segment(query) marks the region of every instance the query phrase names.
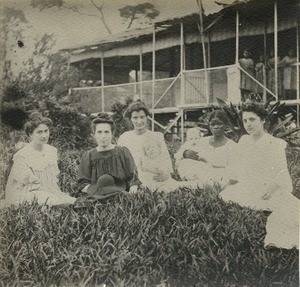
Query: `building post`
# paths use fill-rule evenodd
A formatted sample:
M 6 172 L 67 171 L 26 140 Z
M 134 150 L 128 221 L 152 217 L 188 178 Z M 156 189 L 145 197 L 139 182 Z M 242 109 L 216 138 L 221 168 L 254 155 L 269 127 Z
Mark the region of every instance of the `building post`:
M 104 98 L 104 61 L 103 50 L 101 53 L 101 109 L 103 113 L 105 111 L 104 107 L 105 103 Z
M 211 66 L 211 39 L 209 31 L 208 34 L 208 42 L 207 51 L 208 49 L 207 56 L 207 60 L 208 58 L 207 65 L 209 69 Z
M 274 55 L 275 59 L 274 64 L 275 88 L 276 101 L 278 101 L 278 22 L 277 7 L 277 3 L 275 0 L 274 5 Z
M 70 52 L 67 52 L 67 70 L 69 73 L 70 67 Z
M 140 76 L 139 80 L 140 84 L 140 99 L 143 100 L 143 83 L 142 85 L 143 77 L 143 68 L 142 59 L 143 61 L 142 56 L 142 45 L 140 45 L 139 63 L 139 68 Z
M 200 33 L 202 45 L 203 58 L 204 68 L 205 83 L 206 99 L 206 103 L 209 104 L 210 98 L 208 80 L 207 61 L 206 54 L 205 41 L 204 36 L 203 17 L 203 12 L 204 14 L 202 0 L 197 0 L 198 5 L 199 9 L 200 25 Z
M 300 74 L 299 69 L 300 69 L 299 65 L 300 61 L 300 49 L 299 44 L 300 38 L 299 31 L 299 27 L 300 21 L 298 16 L 297 20 L 296 31 L 296 51 L 297 55 L 296 72 L 297 78 L 296 78 L 297 104 L 297 127 L 299 127 L 300 107 Z
M 181 80 L 181 97 L 180 104 L 183 105 L 184 105 L 185 101 L 185 81 L 184 76 L 185 64 L 184 57 L 185 59 L 184 46 L 184 27 L 182 22 L 181 21 L 180 32 L 180 62 Z
M 185 68 L 185 62 L 184 43 L 184 29 L 183 22 L 181 22 L 180 31 L 180 59 L 181 79 L 181 105 L 184 105 L 185 103 L 185 80 L 184 76 L 185 76 L 184 72 Z M 180 127 L 181 125 L 181 141 L 183 144 L 184 140 L 184 112 L 182 107 L 179 112 L 181 117 L 180 118 L 181 122 Z
M 239 83 L 235 83 L 236 87 L 236 91 L 237 95 L 239 92 L 238 101 L 236 98 L 235 100 L 239 102 L 240 102 L 242 97 L 241 98 L 240 82 L 241 74 L 243 73 L 239 68 L 239 12 L 237 9 L 236 14 L 236 33 L 235 52 L 235 81 Z M 238 86 L 239 88 L 239 89 L 237 88 Z M 229 94 L 228 97 L 230 96 Z M 229 83 L 228 84 L 229 86 Z
M 264 36 L 263 34 L 264 40 L 264 55 L 263 53 L 264 58 L 263 73 L 263 83 L 266 88 L 267 83 L 267 79 L 266 70 L 265 66 L 267 62 L 267 35 L 266 26 L 266 22 L 264 22 Z M 263 102 L 265 103 L 267 100 L 267 94 L 266 89 L 263 89 Z
M 154 131 L 154 117 L 155 99 L 155 77 L 156 77 L 155 73 L 156 55 L 156 49 L 155 28 L 155 24 L 153 24 L 153 34 L 152 51 L 152 131 Z
M 236 47 L 235 51 L 236 49 L 236 53 L 235 62 L 236 66 L 238 66 L 239 60 L 239 12 L 237 9 L 236 14 Z
M 181 127 L 181 142 L 183 145 L 184 141 L 184 110 L 182 107 L 179 112 L 180 113 Z

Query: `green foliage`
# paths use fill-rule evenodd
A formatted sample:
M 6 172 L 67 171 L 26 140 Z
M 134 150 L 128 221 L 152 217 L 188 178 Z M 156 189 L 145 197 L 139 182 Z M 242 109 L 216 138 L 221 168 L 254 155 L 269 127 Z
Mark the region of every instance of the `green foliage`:
M 78 114 L 76 110 L 65 105 L 65 99 L 68 93 L 68 89 L 78 85 L 79 74 L 75 68 L 69 68 L 65 55 L 59 53 L 55 54 L 51 53 L 51 48 L 54 44 L 52 36 L 44 35 L 36 45 L 34 53 L 34 57 L 39 57 L 40 61 L 35 62 L 34 58 L 30 58 L 24 65 L 24 68 L 17 77 L 8 78 L 5 83 L 2 99 L 1 109 L 2 129 L 8 128 L 21 129 L 28 114 L 33 111 L 37 110 L 46 116 L 50 117 L 54 123 L 50 142 L 62 149 L 78 149 L 89 146 L 90 139 L 89 123 L 88 119 Z
M 115 130 L 114 137 L 117 138 L 123 133 L 132 129 L 132 125 L 131 121 L 127 118 L 124 116 L 125 112 L 128 107 L 133 101 L 133 100 L 129 97 L 125 99 L 125 102 L 122 102 L 118 101 L 113 104 L 111 108 L 112 116 L 112 118 L 115 123 L 116 128 Z
M 12 7 L 3 6 L 3 14 L 4 18 L 3 21 L 4 23 L 8 23 L 11 18 L 17 19 L 21 21 L 21 22 L 28 23 L 28 21 L 23 11 L 18 9 L 16 9 Z
M 1 107 L 1 123 L 8 126 L 12 127 L 14 129 L 18 130 L 22 130 L 26 121 L 28 117 L 26 112 L 22 109 L 10 103 L 6 104 Z
M 86 150 L 84 149 L 80 150 L 63 150 L 65 151 L 60 150 L 59 153 L 58 160 L 58 164 L 60 172 L 59 177 L 59 184 L 62 191 L 69 194 L 74 197 L 79 197 L 77 196 L 83 195 L 79 192 L 77 184 L 78 169 L 83 153 Z
M 62 107 L 54 101 L 45 101 L 44 114 L 48 116 L 53 122 L 53 126 L 51 129 L 51 134 L 50 143 L 57 147 L 60 151 L 71 149 L 81 149 L 90 147 L 92 143 L 91 133 L 90 126 L 90 122 L 88 118 L 81 115 L 76 112 L 76 111 L 69 107 Z
M 124 22 L 128 22 L 127 30 L 128 29 L 132 26 L 133 21 L 138 20 L 141 22 L 141 19 L 144 19 L 146 22 L 150 20 L 150 21 L 156 18 L 160 13 L 157 9 L 155 9 L 154 5 L 148 2 L 146 2 L 133 6 L 129 5 L 125 6 L 124 7 L 119 9 L 120 15 L 123 18 Z
M 15 76 L 10 70 L 10 66 L 7 64 L 7 76 L 4 82 L 4 89 L 2 99 L 4 102 L 13 101 L 19 101 L 23 100 L 22 104 L 30 104 L 30 102 L 42 100 L 53 97 L 56 99 L 61 99 L 68 95 L 68 89 L 78 86 L 79 80 L 79 72 L 75 67 L 71 66 L 69 68 L 67 55 L 63 53 L 53 53 L 52 49 L 55 44 L 55 41 L 52 35 L 44 34 L 35 44 L 34 50 L 32 56 L 27 59 L 23 64 L 23 66 L 19 73 Z
M 31 0 L 31 4 L 35 9 L 36 7 L 40 9 L 40 11 L 46 9 L 46 8 L 57 7 L 61 7 L 63 5 L 64 1 L 62 0 Z
M 286 153 L 288 165 L 288 169 L 292 179 L 293 187 L 293 193 L 296 197 L 300 199 L 300 152 L 300 147 L 289 147 L 288 149 L 287 147 Z
M 9 83 L 8 84 L 5 88 L 5 91 L 3 96 L 2 99 L 3 102 L 12 102 L 20 100 L 26 97 L 26 93 L 23 86 L 21 85 L 16 81 L 13 81 Z
M 98 204 L 77 210 L 70 208 L 49 208 L 32 203 L 6 209 L 1 211 L 1 276 L 4 286 L 98 286 L 104 283 L 110 286 L 156 286 L 163 283 L 167 286 L 270 286 L 277 284 L 290 287 L 298 286 L 298 250 L 264 249 L 263 242 L 265 231 L 266 215 L 262 212 L 258 212 L 243 208 L 233 204 L 226 204 L 217 197 L 218 190 L 210 188 L 204 190 L 178 190 L 170 194 L 153 193 L 146 191 L 142 193 L 125 195 L 106 205 Z

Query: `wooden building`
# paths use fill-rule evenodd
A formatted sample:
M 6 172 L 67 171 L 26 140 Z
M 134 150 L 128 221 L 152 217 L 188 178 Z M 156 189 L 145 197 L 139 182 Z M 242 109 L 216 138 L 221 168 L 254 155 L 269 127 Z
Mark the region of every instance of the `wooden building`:
M 177 124 L 184 126 L 184 120 L 195 120 L 202 110 L 215 105 L 217 97 L 237 105 L 241 100 L 241 78 L 247 78 L 251 83 L 252 91 L 260 94 L 263 101 L 268 99 L 284 101 L 294 114 L 299 127 L 299 108 L 300 104 L 299 87 L 299 30 L 300 0 L 244 0 L 225 7 L 215 14 L 205 15 L 197 11 L 193 14 L 178 18 L 157 22 L 149 28 L 127 31 L 119 35 L 112 35 L 96 44 L 65 50 L 69 53 L 70 64 L 79 68 L 82 72 L 81 86 L 70 90 L 70 100 L 84 112 L 110 111 L 111 105 L 117 100 L 121 101 L 128 97 L 142 99 L 153 112 L 152 127 L 156 124 L 167 131 Z M 247 71 L 238 63 L 244 50 L 248 48 L 254 61 L 257 62 L 260 56 L 265 57 L 261 79 Z M 293 76 L 293 84 L 287 90 L 285 70 L 288 66 Z M 287 67 L 282 61 L 292 49 L 294 59 Z M 272 65 L 266 60 L 273 51 Z

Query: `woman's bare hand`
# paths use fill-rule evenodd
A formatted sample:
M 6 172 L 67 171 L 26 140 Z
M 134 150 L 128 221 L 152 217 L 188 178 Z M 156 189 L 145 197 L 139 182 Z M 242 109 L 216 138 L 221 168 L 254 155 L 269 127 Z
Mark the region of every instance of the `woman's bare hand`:
M 199 160 L 199 158 L 198 153 L 192 150 L 185 150 L 183 154 L 183 158 L 188 158 L 194 160 Z
M 158 182 L 162 182 L 166 181 L 169 177 L 169 175 L 167 173 L 163 172 L 160 173 L 153 176 L 153 179 Z
M 231 179 L 230 179 L 228 183 L 228 185 L 235 185 L 238 181 L 239 180 Z

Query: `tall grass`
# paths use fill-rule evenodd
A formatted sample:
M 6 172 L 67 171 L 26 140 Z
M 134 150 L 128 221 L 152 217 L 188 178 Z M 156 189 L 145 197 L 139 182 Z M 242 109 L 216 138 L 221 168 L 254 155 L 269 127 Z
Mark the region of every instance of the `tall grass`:
M 191 191 L 183 188 L 170 194 L 152 193 L 148 191 L 138 194 L 126 194 L 105 205 L 99 203 L 76 210 L 71 207 L 65 208 L 49 208 L 32 203 L 10 208 L 1 211 L 1 275 L 3 286 L 99 286 L 104 283 L 110 286 L 156 286 L 163 283 L 167 286 L 177 287 L 181 286 L 298 286 L 298 250 L 264 249 L 263 244 L 267 214 L 242 208 L 234 204 L 225 204 L 217 197 L 218 187 L 202 189 Z

